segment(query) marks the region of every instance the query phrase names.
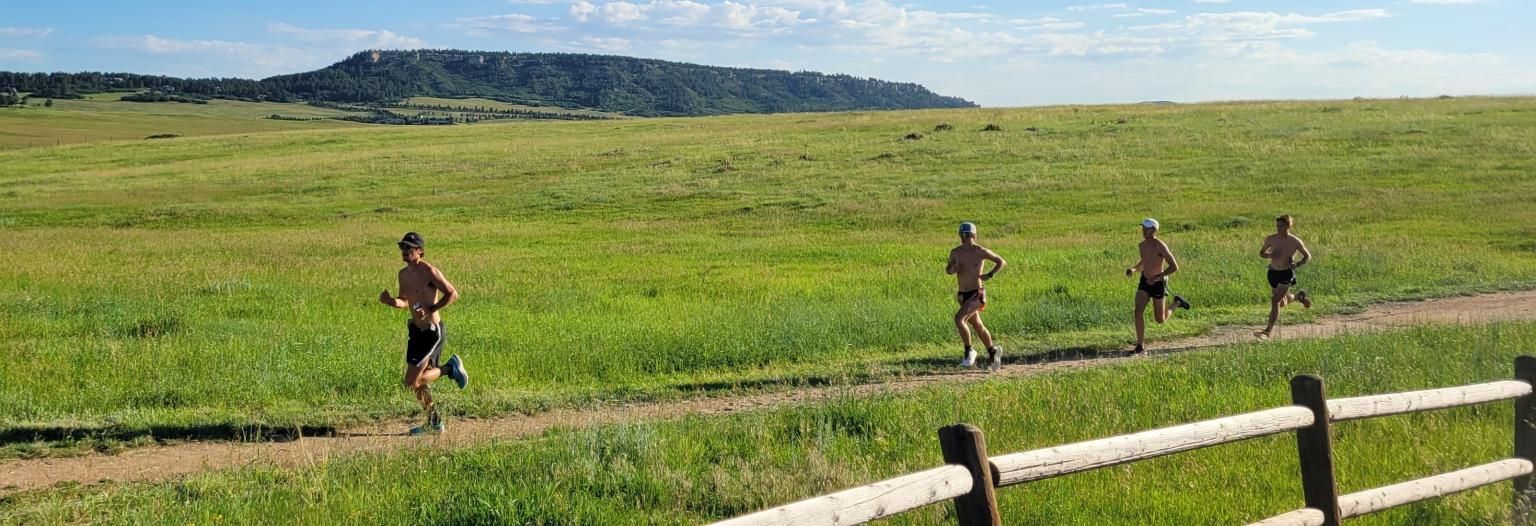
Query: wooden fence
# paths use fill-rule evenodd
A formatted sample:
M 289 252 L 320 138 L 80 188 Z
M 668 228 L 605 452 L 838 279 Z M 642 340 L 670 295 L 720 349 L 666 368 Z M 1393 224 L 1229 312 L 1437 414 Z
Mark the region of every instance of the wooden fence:
M 716 523 L 712 526 L 856 525 L 930 505 L 953 501 L 960 526 L 1002 525 L 994 491 L 998 488 L 1154 458 L 1160 456 L 1292 431 L 1296 433 L 1304 508 L 1256 522 L 1252 526 L 1336 526 L 1342 520 L 1508 480 L 1514 480 L 1513 518 L 1516 525 L 1536 525 L 1531 503 L 1536 492 L 1532 487 L 1533 462 L 1536 456 L 1536 408 L 1536 358 L 1524 355 L 1515 360 L 1515 380 L 1440 389 L 1328 400 L 1320 377 L 1302 375 L 1291 380 L 1292 405 L 1154 430 L 988 458 L 983 432 L 965 423 L 938 430 L 946 465 Z M 1340 496 L 1335 482 L 1330 427 L 1332 423 L 1487 403 L 1515 399 L 1514 456 L 1475 467 Z

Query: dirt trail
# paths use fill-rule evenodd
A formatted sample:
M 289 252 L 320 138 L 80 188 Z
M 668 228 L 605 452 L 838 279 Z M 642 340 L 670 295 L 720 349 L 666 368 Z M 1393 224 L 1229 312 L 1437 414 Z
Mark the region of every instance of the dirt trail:
M 412 424 L 405 421 L 385 422 L 343 432 L 334 437 L 307 437 L 287 442 L 192 442 L 135 449 L 114 455 L 96 454 L 67 458 L 0 461 L 0 495 L 67 482 L 89 484 L 101 482 L 159 480 L 197 472 L 253 465 L 300 467 L 318 464 L 338 455 L 384 451 L 414 447 L 457 447 L 490 440 L 531 436 L 557 426 L 578 427 L 673 418 L 686 415 L 715 414 L 808 402 L 842 396 L 906 391 L 937 383 L 978 381 L 990 378 L 1022 377 L 1053 370 L 1091 366 L 1132 357 L 1123 352 L 1057 352 L 1015 358 L 996 374 L 976 371 L 936 372 L 878 384 L 805 388 L 741 396 L 711 397 L 666 402 L 551 411 L 531 416 L 449 421 L 449 433 L 429 438 L 412 438 L 398 432 Z M 1418 324 L 1474 324 L 1511 320 L 1536 320 L 1536 291 L 1517 292 L 1376 305 L 1358 314 L 1330 317 L 1313 324 L 1282 327 L 1274 339 L 1320 338 L 1338 334 L 1376 331 Z M 1150 344 L 1151 354 L 1177 352 L 1253 340 L 1256 327 L 1225 327 L 1207 335 Z

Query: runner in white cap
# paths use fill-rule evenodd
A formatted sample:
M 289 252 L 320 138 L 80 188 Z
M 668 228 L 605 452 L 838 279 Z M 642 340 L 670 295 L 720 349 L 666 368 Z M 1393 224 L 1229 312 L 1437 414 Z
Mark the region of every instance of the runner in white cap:
M 1124 271 L 1128 278 L 1138 271 L 1142 273 L 1135 299 L 1135 315 L 1136 345 L 1133 352 L 1140 353 L 1144 352 L 1145 310 L 1149 300 L 1154 304 L 1154 322 L 1161 324 L 1172 318 L 1175 307 L 1189 309 L 1191 305 L 1180 296 L 1173 296 L 1173 306 L 1167 306 L 1165 301 L 1168 285 L 1167 277 L 1178 271 L 1177 261 L 1166 244 L 1156 236 L 1160 226 L 1156 219 L 1148 218 L 1141 223 L 1144 240 L 1138 245 L 1140 260 Z
M 959 309 L 954 316 L 954 322 L 964 346 L 964 355 L 960 365 L 964 367 L 971 367 L 975 365 L 976 352 L 972 349 L 971 330 L 973 328 L 989 352 L 989 369 L 995 371 L 1001 367 L 1001 349 L 994 345 L 991 334 L 984 325 L 980 315 L 986 304 L 986 295 L 982 282 L 989 280 L 1006 266 L 1006 261 L 992 251 L 975 243 L 977 232 L 975 224 L 967 222 L 961 224 L 958 231 L 961 244 L 950 251 L 945 273 L 957 275 Z M 994 265 L 990 271 L 982 272 L 985 261 L 991 261 Z

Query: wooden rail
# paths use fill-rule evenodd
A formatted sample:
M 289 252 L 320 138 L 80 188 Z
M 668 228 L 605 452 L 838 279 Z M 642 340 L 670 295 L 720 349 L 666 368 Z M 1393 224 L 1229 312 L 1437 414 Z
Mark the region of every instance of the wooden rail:
M 968 425 L 949 426 L 939 431 L 947 465 L 715 523 L 719 526 L 857 525 L 921 507 L 953 501 L 959 526 L 990 526 L 1002 523 L 993 491 L 998 488 L 1282 433 L 1295 431 L 1301 469 L 1303 508 L 1257 522 L 1249 526 L 1335 526 L 1342 520 L 1513 479 L 1515 524 L 1536 526 L 1532 511 L 1536 490 L 1533 463 L 1536 459 L 1536 358 L 1525 356 L 1516 359 L 1516 380 L 1400 393 L 1327 400 L 1321 378 L 1300 375 L 1292 380 L 1292 405 L 1165 428 L 988 458 L 982 431 Z M 1331 423 L 1474 405 L 1515 398 L 1516 410 L 1513 458 L 1384 487 L 1339 496 L 1334 477 Z
M 801 524 L 856 525 L 924 506 L 944 502 L 972 491 L 972 477 L 969 470 L 960 465 L 947 465 L 816 498 L 806 500 L 717 523 L 716 526 L 752 526 Z
M 1331 420 L 1336 422 L 1395 415 L 1472 405 L 1514 398 L 1532 393 L 1532 386 L 1522 381 L 1499 381 L 1490 383 L 1439 389 L 1331 400 L 1327 403 Z
M 1148 459 L 1170 454 L 1286 432 L 1312 425 L 1314 416 L 1311 411 L 1302 407 L 1290 406 L 1126 435 L 995 457 L 991 460 L 999 472 L 998 486 L 1006 486 Z

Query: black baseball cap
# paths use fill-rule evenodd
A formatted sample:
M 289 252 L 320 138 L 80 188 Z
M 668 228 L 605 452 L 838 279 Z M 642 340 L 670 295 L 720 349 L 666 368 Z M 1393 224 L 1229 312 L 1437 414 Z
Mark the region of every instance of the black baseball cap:
M 397 244 L 403 248 L 407 247 L 414 248 L 424 248 L 424 241 L 420 235 L 415 232 L 407 232 Z

